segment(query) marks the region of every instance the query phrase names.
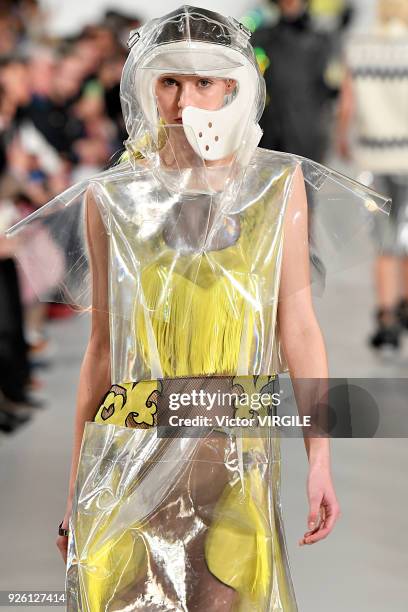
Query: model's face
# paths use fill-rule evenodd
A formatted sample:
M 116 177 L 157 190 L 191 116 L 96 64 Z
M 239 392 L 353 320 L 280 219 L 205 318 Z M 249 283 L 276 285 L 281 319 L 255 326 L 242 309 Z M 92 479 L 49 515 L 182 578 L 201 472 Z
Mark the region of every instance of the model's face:
M 200 108 L 206 110 L 218 110 L 224 106 L 225 96 L 232 92 L 236 85 L 236 81 L 232 79 L 222 79 L 192 75 L 167 74 L 169 75 L 163 75 L 157 80 L 155 90 L 160 117 L 168 124 L 182 124 L 182 113 L 185 107 L 190 106 Z

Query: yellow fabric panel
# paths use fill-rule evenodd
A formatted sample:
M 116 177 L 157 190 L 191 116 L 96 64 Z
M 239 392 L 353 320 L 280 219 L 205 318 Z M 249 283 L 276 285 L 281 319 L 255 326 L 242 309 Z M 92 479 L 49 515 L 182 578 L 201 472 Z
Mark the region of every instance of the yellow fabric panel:
M 144 428 L 156 426 L 157 422 L 157 402 L 160 386 L 158 380 L 151 380 L 149 381 L 144 381 L 125 383 L 118 385 L 113 385 L 104 398 L 94 418 L 96 422 L 113 424 L 125 427 L 139 427 Z

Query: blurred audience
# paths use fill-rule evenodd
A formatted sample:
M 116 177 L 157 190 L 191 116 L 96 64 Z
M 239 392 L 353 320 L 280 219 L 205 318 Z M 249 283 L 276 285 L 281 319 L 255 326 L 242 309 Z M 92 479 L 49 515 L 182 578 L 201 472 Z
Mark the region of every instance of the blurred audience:
M 41 387 L 37 372 L 38 365 L 47 363 L 48 342 L 45 323 L 49 318 L 65 316 L 73 311 L 62 305 L 41 303 L 13 257 L 18 237 L 10 241 L 3 236 L 5 229 L 45 203 L 73 183 L 102 169 L 121 146 L 126 136 L 120 107 L 119 86 L 122 67 L 126 56 L 126 42 L 129 30 L 139 25 L 138 18 L 109 10 L 100 24 L 85 27 L 78 35 L 63 40 L 47 36 L 44 27 L 47 17 L 36 0 L 0 0 L 0 430 L 10 432 L 28 419 L 37 403 L 32 392 Z M 47 245 L 54 258 L 58 258 L 57 237 L 45 229 L 35 237 L 34 249 Z M 54 267 L 54 274 L 36 280 L 50 290 L 59 269 L 59 264 Z

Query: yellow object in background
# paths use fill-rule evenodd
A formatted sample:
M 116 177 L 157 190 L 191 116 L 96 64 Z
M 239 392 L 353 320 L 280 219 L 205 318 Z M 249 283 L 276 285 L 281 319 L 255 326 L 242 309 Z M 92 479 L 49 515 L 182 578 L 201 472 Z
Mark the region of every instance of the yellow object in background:
M 310 10 L 313 15 L 320 16 L 327 16 L 331 17 L 337 15 L 343 11 L 346 5 L 345 0 L 310 0 Z

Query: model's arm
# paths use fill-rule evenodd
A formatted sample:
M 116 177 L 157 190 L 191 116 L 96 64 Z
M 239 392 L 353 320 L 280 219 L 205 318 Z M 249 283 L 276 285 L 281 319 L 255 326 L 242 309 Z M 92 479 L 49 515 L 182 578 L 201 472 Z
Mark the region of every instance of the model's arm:
M 326 380 L 328 376 L 327 358 L 323 337 L 314 311 L 311 292 L 308 234 L 308 209 L 303 175 L 299 166 L 295 174 L 286 212 L 284 226 L 284 242 L 278 312 L 278 322 L 281 342 L 288 365 L 300 415 L 310 414 L 316 404 L 316 393 L 324 392 L 321 382 Z M 330 446 L 328 437 L 315 437 L 305 436 L 304 440 L 309 463 L 308 489 L 310 510 L 308 518 L 308 526 L 313 532 L 318 522 L 319 514 L 323 515 L 324 520 L 312 535 L 305 534 L 304 543 L 311 543 L 323 538 L 330 532 L 340 513 L 331 480 L 330 467 Z M 315 527 L 309 527 L 312 522 Z
M 92 312 L 91 333 L 81 367 L 78 387 L 74 429 L 74 436 L 69 486 L 66 511 L 62 527 L 68 528 L 68 521 L 70 515 L 82 438 L 86 421 L 92 421 L 98 409 L 98 404 L 110 385 L 110 351 L 108 301 L 108 242 L 106 232 L 95 201 L 89 189 L 86 196 L 86 227 L 92 277 Z M 57 537 L 57 545 L 66 561 L 67 538 Z
M 312 398 L 306 397 L 305 392 L 310 388 L 306 384 L 306 379 L 317 379 L 313 387 L 315 391 L 320 380 L 328 379 L 328 368 L 326 351 L 322 334 L 314 310 L 311 291 L 311 282 L 309 256 L 308 223 L 308 208 L 303 176 L 300 167 L 296 170 L 285 216 L 282 267 L 279 297 L 278 318 L 280 337 L 292 379 L 295 392 L 298 388 L 297 405 L 301 416 L 310 415 Z M 329 462 L 329 444 L 327 438 L 310 438 L 305 435 L 305 447 L 310 462 L 316 461 Z M 297 386 L 296 379 L 300 379 Z

